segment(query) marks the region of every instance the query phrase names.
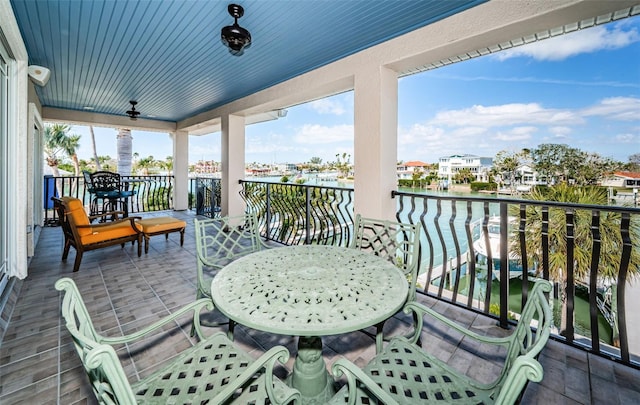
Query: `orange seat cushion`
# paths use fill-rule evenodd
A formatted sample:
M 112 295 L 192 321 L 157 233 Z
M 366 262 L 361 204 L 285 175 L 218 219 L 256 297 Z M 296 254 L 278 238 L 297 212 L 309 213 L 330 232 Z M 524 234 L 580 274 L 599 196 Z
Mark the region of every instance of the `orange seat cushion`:
M 182 229 L 186 227 L 186 222 L 175 218 L 166 216 L 167 217 L 158 217 L 143 219 L 136 222 L 137 225 L 142 228 L 142 232 L 148 234 L 152 234 L 164 232 L 177 231 Z
M 89 229 L 90 233 L 86 235 L 81 236 L 81 241 L 83 245 L 86 245 L 110 240 L 133 235 L 138 234 L 132 227 L 130 221 L 113 224 L 110 224 L 106 226 L 94 227 Z

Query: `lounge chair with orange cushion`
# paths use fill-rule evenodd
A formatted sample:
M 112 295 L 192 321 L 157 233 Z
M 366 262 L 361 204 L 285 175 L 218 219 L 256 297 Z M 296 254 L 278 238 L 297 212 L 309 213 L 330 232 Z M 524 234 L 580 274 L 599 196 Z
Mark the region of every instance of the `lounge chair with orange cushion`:
M 65 238 L 65 243 L 62 260 L 66 260 L 71 246 L 76 249 L 76 255 L 73 272 L 78 271 L 84 252 L 114 245 L 119 244 L 123 247 L 126 242 L 138 243 L 138 256 L 141 255 L 142 230 L 135 221 L 141 217 L 130 217 L 119 219 L 122 212 L 111 212 L 95 216 L 88 216 L 81 200 L 71 197 L 64 197 L 60 198 L 52 197 Z M 96 224 L 90 222 L 98 217 L 114 218 L 113 221 Z

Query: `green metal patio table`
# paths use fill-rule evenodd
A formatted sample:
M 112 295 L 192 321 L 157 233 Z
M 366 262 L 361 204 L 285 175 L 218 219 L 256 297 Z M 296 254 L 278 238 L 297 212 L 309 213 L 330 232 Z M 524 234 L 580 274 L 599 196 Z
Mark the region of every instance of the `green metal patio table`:
M 222 313 L 237 323 L 262 331 L 299 337 L 297 355 L 288 382 L 302 393 L 303 404 L 324 404 L 334 394 L 332 378 L 328 375 L 322 353 L 322 336 L 341 334 L 358 330 L 377 324 L 389 318 L 402 308 L 407 296 L 408 284 L 404 275 L 393 263 L 369 253 L 358 250 L 332 246 L 303 245 L 272 249 L 250 254 L 231 263 L 221 270 L 213 279 L 211 289 L 213 301 Z

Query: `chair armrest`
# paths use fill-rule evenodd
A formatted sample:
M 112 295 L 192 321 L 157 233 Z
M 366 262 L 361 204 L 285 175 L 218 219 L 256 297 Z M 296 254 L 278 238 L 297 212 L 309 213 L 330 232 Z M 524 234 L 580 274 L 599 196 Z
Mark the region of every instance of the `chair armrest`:
M 203 298 L 189 304 L 179 310 L 143 329 L 137 332 L 119 337 L 108 337 L 100 336 L 96 340 L 100 343 L 111 344 L 117 344 L 128 343 L 137 340 L 169 323 L 173 322 L 178 318 L 187 313 L 194 311 L 194 325 L 199 338 L 203 340 L 202 330 L 200 326 L 200 311 L 204 308 L 210 311 L 213 310 L 213 304 L 212 300 Z
M 348 390 L 348 395 L 349 395 L 347 404 L 352 405 L 356 403 L 357 392 L 358 388 L 358 382 L 363 386 L 380 401 L 380 403 L 387 405 L 399 405 L 390 395 L 380 388 L 376 382 L 354 364 L 345 358 L 337 359 L 332 366 L 332 372 L 335 378 L 343 375 L 347 378 Z M 339 391 L 336 395 L 341 395 Z
M 92 220 L 97 219 L 104 218 L 109 216 L 118 219 L 119 216 L 124 216 L 124 211 L 110 211 L 112 212 L 107 212 L 105 213 L 88 216 L 89 220 L 92 221 Z
M 135 224 L 135 221 L 143 218 L 136 216 L 128 217 L 107 222 L 103 223 L 92 224 L 86 225 L 76 225 L 75 227 L 79 229 L 93 229 L 98 231 L 102 228 L 109 227 L 115 224 L 121 223 L 130 222 L 131 227 L 138 233 L 142 233 Z
M 543 377 L 543 369 L 540 363 L 536 360 L 526 355 L 521 355 L 516 358 L 512 366 L 511 370 L 507 375 L 495 403 L 498 404 L 515 404 L 529 380 L 536 382 L 540 382 Z
M 494 337 L 482 336 L 451 320 L 430 308 L 429 308 L 424 305 L 414 301 L 406 304 L 403 310 L 407 314 L 412 311 L 416 314 L 417 320 L 413 336 L 407 339 L 413 344 L 416 344 L 420 337 L 424 322 L 424 315 L 428 315 L 440 321 L 460 333 L 471 338 L 483 343 L 507 346 L 510 342 L 512 337 Z
M 300 393 L 291 387 L 291 392 L 284 392 L 280 390 L 274 390 L 274 375 L 273 371 L 277 360 L 284 365 L 289 358 L 289 352 L 284 346 L 276 346 L 271 349 L 262 355 L 246 368 L 244 372 L 227 385 L 223 390 L 210 401 L 214 404 L 220 404 L 224 403 L 239 389 L 264 368 L 265 384 L 268 396 L 272 403 L 276 405 L 283 405 L 291 402 L 298 403 L 300 400 Z

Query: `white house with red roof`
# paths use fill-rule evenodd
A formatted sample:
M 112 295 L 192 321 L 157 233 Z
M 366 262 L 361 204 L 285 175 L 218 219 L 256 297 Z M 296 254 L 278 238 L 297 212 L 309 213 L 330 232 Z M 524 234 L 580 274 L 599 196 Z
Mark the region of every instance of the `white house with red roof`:
M 620 171 L 616 171 L 601 181 L 601 186 L 614 187 L 619 187 L 636 188 L 640 187 L 640 172 Z
M 397 175 L 398 179 L 412 179 L 413 174 L 419 171 L 423 172 L 423 176 L 428 173 L 431 166 L 431 164 L 420 161 L 408 161 L 397 165 Z

